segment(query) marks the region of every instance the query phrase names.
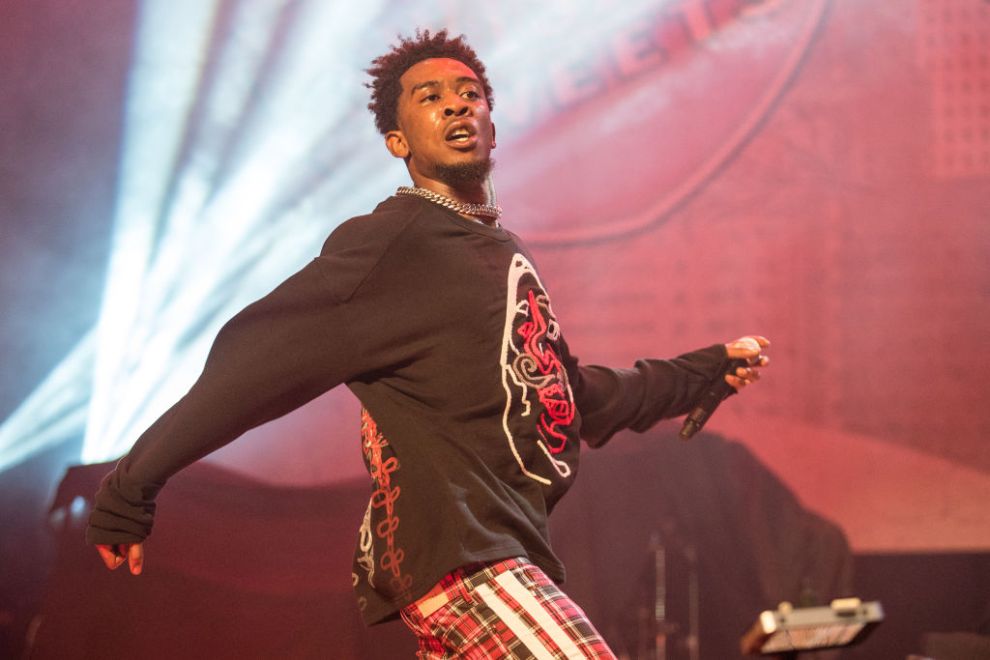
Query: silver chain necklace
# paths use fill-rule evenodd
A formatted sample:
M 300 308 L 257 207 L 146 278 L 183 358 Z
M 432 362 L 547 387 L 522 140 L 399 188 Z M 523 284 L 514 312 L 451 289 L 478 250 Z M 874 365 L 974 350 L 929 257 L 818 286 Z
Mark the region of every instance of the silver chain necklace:
M 496 228 L 499 226 L 498 220 L 502 213 L 502 207 L 495 205 L 467 203 L 458 201 L 438 193 L 420 187 L 399 186 L 396 191 L 396 195 L 418 196 L 462 214 L 494 219 Z

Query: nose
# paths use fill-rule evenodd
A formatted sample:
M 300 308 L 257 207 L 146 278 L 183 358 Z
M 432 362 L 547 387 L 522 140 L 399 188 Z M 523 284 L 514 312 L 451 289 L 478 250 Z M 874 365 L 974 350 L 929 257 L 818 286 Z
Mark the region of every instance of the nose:
M 444 108 L 444 115 L 448 117 L 453 116 L 462 116 L 468 113 L 470 109 L 470 105 L 467 101 L 457 94 L 449 95 L 449 99 Z

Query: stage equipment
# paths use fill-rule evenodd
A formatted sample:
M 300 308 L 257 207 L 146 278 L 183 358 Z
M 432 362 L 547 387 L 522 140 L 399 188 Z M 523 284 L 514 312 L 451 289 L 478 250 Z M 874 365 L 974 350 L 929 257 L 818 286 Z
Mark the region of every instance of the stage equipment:
M 799 651 L 828 649 L 847 646 L 861 642 L 884 618 L 881 604 L 876 601 L 863 603 L 859 598 L 834 599 L 829 606 L 820 607 L 794 608 L 790 603 L 782 602 L 775 611 L 765 610 L 740 642 L 741 651 L 747 655 L 789 654 L 793 658 Z

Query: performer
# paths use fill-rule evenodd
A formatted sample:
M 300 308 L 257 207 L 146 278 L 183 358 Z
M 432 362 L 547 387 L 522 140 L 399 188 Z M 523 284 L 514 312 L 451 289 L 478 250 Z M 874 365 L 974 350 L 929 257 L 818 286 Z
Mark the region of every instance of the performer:
M 414 187 L 403 187 L 367 215 L 346 221 L 329 236 L 319 257 L 230 320 L 219 332 L 202 374 L 189 392 L 155 422 L 102 482 L 86 534 L 110 569 L 127 563 L 134 575 L 140 574 L 158 492 L 172 474 L 252 428 L 288 412 L 342 383 L 362 401 L 361 443 L 374 488 L 359 533 L 352 577 L 364 620 L 371 625 L 400 615 L 419 638 L 420 658 L 471 657 L 614 657 L 583 612 L 557 588 L 565 573 L 550 544 L 546 518 L 576 478 L 580 439 L 597 448 L 620 429 L 646 430 L 660 419 L 686 413 L 707 384 L 727 371 L 729 358 L 746 359 L 750 365 L 724 377 L 737 390 L 758 379 L 768 341 L 753 335 L 667 360 L 639 360 L 631 370 L 580 365 L 569 349 L 532 255 L 514 233 L 502 226 L 490 176 L 496 132 L 490 116 L 494 96 L 483 65 L 463 38 L 423 31 L 372 62 L 371 108 L 389 153 L 405 161 Z

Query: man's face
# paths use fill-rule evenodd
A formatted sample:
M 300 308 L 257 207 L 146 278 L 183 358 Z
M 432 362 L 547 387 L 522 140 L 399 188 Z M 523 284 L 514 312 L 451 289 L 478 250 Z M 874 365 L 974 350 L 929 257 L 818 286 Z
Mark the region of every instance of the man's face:
M 392 155 L 406 159 L 414 183 L 421 185 L 427 180 L 440 181 L 456 188 L 460 183 L 479 183 L 485 179 L 490 168 L 490 153 L 494 145 L 495 131 L 482 85 L 472 70 L 459 60 L 435 58 L 421 61 L 409 68 L 400 78 L 401 88 L 397 111 L 399 129 L 386 134 L 386 144 Z

